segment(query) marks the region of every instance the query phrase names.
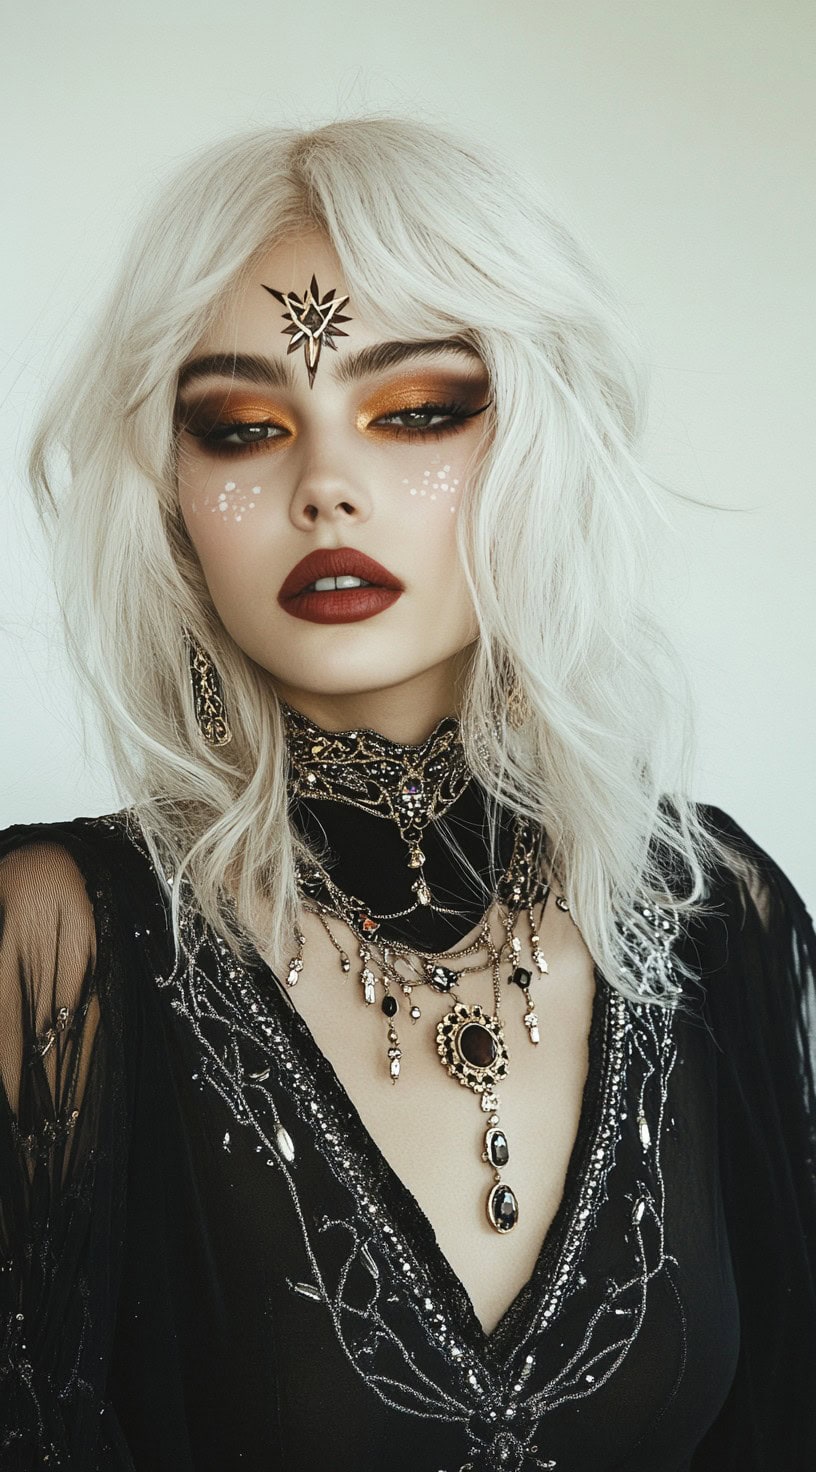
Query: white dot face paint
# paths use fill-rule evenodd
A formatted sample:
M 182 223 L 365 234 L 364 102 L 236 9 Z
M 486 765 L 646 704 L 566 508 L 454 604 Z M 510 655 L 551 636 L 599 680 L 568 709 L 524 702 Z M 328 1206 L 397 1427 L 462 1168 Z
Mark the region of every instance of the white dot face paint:
M 257 484 L 247 488 L 243 488 L 233 481 L 228 481 L 218 494 L 214 504 L 210 504 L 211 498 L 208 493 L 203 501 L 211 513 L 220 513 L 222 520 L 240 523 L 256 505 L 256 498 L 262 494 L 262 486 Z M 193 503 L 193 510 L 197 509 Z
M 451 475 L 452 467 L 448 462 L 436 469 L 440 463 L 438 458 L 433 461 L 431 466 L 423 470 L 414 484 L 408 477 L 403 477 L 402 484 L 408 487 L 410 496 L 425 498 L 435 502 L 440 498 L 450 498 L 450 511 L 454 512 L 456 508 L 454 503 L 460 479 Z

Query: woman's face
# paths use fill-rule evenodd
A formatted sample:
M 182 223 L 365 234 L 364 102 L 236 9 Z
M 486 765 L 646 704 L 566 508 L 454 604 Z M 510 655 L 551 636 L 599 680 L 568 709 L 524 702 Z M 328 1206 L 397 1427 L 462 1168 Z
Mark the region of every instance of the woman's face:
M 420 740 L 454 705 L 455 681 L 478 630 L 456 549 L 456 521 L 467 487 L 467 468 L 486 430 L 484 413 L 490 394 L 486 369 L 474 350 L 455 343 L 392 342 L 371 329 L 346 291 L 336 256 L 322 236 L 310 234 L 281 243 L 268 254 L 236 312 L 207 334 L 179 375 L 179 505 L 218 614 L 236 644 L 271 676 L 276 690 L 292 704 L 328 727 L 366 722 L 403 740 Z M 314 277 L 317 301 L 305 300 Z

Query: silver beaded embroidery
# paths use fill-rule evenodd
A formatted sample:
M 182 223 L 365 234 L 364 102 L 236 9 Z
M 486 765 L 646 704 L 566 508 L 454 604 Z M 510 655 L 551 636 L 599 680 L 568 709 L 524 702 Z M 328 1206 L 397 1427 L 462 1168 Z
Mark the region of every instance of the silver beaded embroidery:
M 643 1324 L 651 1282 L 675 1260 L 665 1249 L 661 1146 L 669 1081 L 675 1060 L 674 1007 L 631 1002 L 605 984 L 603 1055 L 597 1122 L 573 1209 L 533 1312 L 523 1288 L 489 1340 L 508 1349 L 506 1355 L 482 1352 L 462 1334 L 436 1287 L 432 1264 L 423 1263 L 384 1204 L 373 1172 L 353 1148 L 336 1113 L 258 985 L 253 969 L 241 967 L 223 942 L 209 932 L 189 905 L 182 905 L 180 958 L 170 975 L 155 978 L 174 1012 L 193 1030 L 199 1047 L 198 1086 L 216 1089 L 237 1124 L 255 1132 L 257 1155 L 282 1173 L 297 1218 L 311 1278 L 288 1283 L 294 1294 L 326 1305 L 343 1354 L 384 1403 L 407 1414 L 461 1424 L 471 1438 L 468 1455 L 487 1468 L 555 1468 L 544 1447 L 547 1412 L 595 1394 L 624 1362 Z M 580 1266 L 607 1193 L 625 1113 L 621 1101 L 635 1086 L 638 1136 L 652 1184 L 643 1181 L 629 1211 L 631 1272 L 598 1294 L 579 1345 L 549 1377 L 537 1374 L 536 1348 L 552 1331 L 568 1300 L 588 1285 Z M 301 1209 L 297 1186 L 297 1136 L 292 1108 L 338 1180 L 353 1196 L 357 1213 L 335 1218 Z M 653 928 L 652 944 L 631 930 L 629 939 L 640 948 L 640 977 L 659 974 L 665 994 L 681 994 L 673 973 L 672 948 L 680 929 L 675 913 L 640 909 Z M 420 1322 L 429 1354 L 422 1357 L 399 1336 L 399 1312 L 408 1302 Z M 269 1057 L 269 1065 L 250 1073 L 241 1060 L 244 1045 Z M 329 1270 L 321 1239 L 341 1245 L 341 1270 Z M 393 1372 L 395 1348 L 404 1367 L 400 1379 Z M 293 1133 L 282 1123 L 279 1108 L 286 1114 Z

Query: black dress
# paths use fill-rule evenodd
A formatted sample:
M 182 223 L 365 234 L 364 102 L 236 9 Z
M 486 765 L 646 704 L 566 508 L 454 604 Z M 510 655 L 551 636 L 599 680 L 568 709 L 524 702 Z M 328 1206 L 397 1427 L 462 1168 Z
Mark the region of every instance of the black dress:
M 816 1110 L 809 1036 L 816 996 L 816 941 L 806 909 L 784 875 L 723 813 L 709 809 L 709 820 L 752 851 L 763 879 L 754 895 L 725 872 L 717 878 L 714 913 L 675 934 L 671 915 L 656 913 L 643 967 L 681 955 L 701 973 L 680 1011 L 627 1002 L 598 975 L 581 1116 L 562 1201 L 530 1279 L 488 1336 L 416 1200 L 383 1158 L 305 1023 L 263 961 L 239 967 L 191 907 L 185 907 L 182 954 L 174 966 L 159 885 L 129 814 L 11 827 L 0 833 L 4 905 L 0 971 L 0 1467 L 167 1472 L 277 1472 L 281 1469 L 411 1472 L 613 1472 L 811 1472 L 816 1464 Z

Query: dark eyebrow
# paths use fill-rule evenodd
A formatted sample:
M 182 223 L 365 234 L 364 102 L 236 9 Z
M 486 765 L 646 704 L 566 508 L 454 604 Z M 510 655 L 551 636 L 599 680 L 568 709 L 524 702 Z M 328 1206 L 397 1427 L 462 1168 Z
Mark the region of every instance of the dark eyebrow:
M 345 385 L 367 376 L 385 371 L 411 358 L 433 356 L 445 353 L 455 353 L 481 365 L 482 360 L 475 347 L 462 338 L 454 338 L 439 340 L 392 341 L 376 344 L 341 357 L 336 363 L 332 363 L 333 375 L 338 382 Z
M 180 393 L 189 383 L 205 377 L 222 377 L 250 382 L 264 387 L 279 388 L 293 387 L 294 380 L 290 364 L 282 359 L 272 359 L 257 355 L 239 354 L 209 354 L 191 360 L 180 369 L 177 389 Z
M 382 342 L 341 357 L 332 362 L 333 375 L 337 382 L 345 385 L 372 374 L 385 371 L 411 358 L 433 356 L 443 353 L 455 353 L 481 365 L 482 360 L 476 348 L 464 339 L 455 337 L 450 339 Z M 178 381 L 178 392 L 197 379 L 213 376 L 237 379 L 270 388 L 291 388 L 294 382 L 291 365 L 287 360 L 247 354 L 210 354 L 193 359 L 181 368 Z

